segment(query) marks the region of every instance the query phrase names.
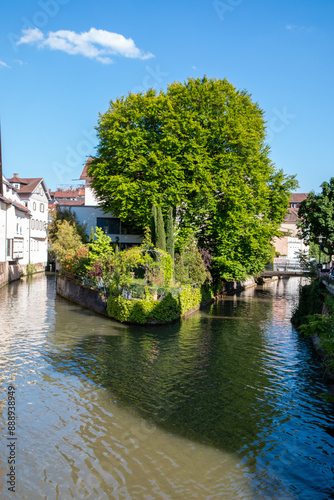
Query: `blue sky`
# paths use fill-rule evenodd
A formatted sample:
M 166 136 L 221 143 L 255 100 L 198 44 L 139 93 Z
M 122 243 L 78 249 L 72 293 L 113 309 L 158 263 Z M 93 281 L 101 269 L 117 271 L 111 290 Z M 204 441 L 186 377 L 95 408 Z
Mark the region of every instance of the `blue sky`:
M 298 192 L 320 191 L 320 184 L 334 175 L 334 141 L 333 137 L 334 105 L 334 72 L 333 65 L 334 43 L 334 0 L 212 0 L 170 1 L 150 0 L 124 1 L 104 0 L 15 0 L 2 3 L 0 21 L 0 108 L 4 174 L 10 178 L 14 172 L 23 177 L 43 177 L 51 190 L 62 185 L 76 185 L 87 156 L 95 153 L 97 142 L 95 127 L 100 114 L 108 109 L 110 100 L 132 92 L 140 92 L 152 87 L 165 90 L 169 83 L 185 80 L 189 77 L 227 78 L 237 89 L 246 89 L 266 113 L 268 142 L 272 161 L 287 174 L 296 174 L 300 185 Z

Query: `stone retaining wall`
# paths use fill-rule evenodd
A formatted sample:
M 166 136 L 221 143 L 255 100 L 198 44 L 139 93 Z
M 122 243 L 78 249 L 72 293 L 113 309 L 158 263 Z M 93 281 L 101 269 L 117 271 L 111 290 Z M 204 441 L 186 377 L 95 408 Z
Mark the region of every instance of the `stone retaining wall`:
M 13 281 L 20 279 L 20 267 L 18 264 L 14 264 L 10 265 L 9 264 L 8 262 L 0 262 L 0 287 L 1 287 Z
M 78 283 L 74 280 L 68 278 L 57 276 L 56 290 L 59 295 L 80 305 L 94 311 L 104 315 L 108 317 L 107 310 L 107 304 L 106 300 L 104 296 L 100 294 L 100 291 Z
M 91 310 L 109 317 L 107 311 L 107 301 L 100 291 L 78 283 L 74 280 L 67 277 L 60 277 L 58 274 L 57 279 L 56 290 L 59 295 L 67 299 Z M 185 318 L 200 308 L 212 302 L 221 295 L 238 292 L 250 287 L 256 286 L 254 278 L 249 278 L 248 280 L 241 282 L 237 282 L 225 283 L 223 289 L 216 298 L 210 299 L 202 303 L 195 309 L 188 311 L 181 316 L 181 318 Z

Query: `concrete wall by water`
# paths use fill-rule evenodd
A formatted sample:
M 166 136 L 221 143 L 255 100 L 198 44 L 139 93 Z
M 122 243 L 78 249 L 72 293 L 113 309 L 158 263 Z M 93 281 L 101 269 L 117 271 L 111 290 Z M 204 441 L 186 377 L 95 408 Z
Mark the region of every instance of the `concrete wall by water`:
M 101 295 L 100 291 L 78 283 L 74 280 L 64 277 L 60 277 L 58 274 L 56 288 L 57 294 L 80 305 L 96 312 L 100 313 L 109 317 L 107 311 L 107 301 L 103 295 Z M 241 291 L 247 288 L 256 286 L 254 278 L 250 278 L 242 282 L 233 282 L 224 284 L 222 291 L 217 296 Z M 199 305 L 196 309 L 192 309 L 181 316 L 181 318 L 185 318 L 200 308 L 216 300 L 213 298 Z
M 57 283 L 56 288 L 57 294 L 82 306 L 104 315 L 108 316 L 107 311 L 107 303 L 105 297 L 101 295 L 99 290 L 90 288 L 90 287 L 79 284 L 74 280 L 67 278 L 57 276 Z
M 19 264 L 11 265 L 7 262 L 0 262 L 0 287 L 4 286 L 5 285 L 10 282 L 17 280 L 20 278 L 20 268 Z

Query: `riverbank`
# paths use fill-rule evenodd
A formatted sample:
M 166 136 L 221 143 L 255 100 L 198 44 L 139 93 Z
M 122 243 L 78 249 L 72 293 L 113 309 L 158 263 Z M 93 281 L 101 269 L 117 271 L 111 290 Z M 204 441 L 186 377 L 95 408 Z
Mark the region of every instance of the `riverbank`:
M 330 384 L 330 393 L 334 396 L 334 387 L 333 383 L 334 379 L 334 297 L 329 292 L 322 280 L 314 280 L 311 284 L 305 285 L 300 289 L 299 300 L 298 306 L 295 310 L 291 320 L 299 333 L 306 336 L 311 337 L 315 349 L 322 363 L 324 369 L 325 375 L 328 379 Z
M 26 265 L 22 266 L 16 263 L 11 265 L 8 261 L 5 262 L 0 262 L 0 288 L 4 287 L 10 283 L 18 280 L 22 277 L 45 272 L 45 263 L 40 263 L 32 266 Z
M 225 283 L 222 289 L 216 296 L 203 299 L 201 295 L 200 289 L 191 290 L 186 287 L 179 295 L 181 297 L 172 297 L 169 293 L 162 301 L 144 300 L 131 300 L 120 297 L 109 297 L 107 300 L 105 296 L 99 289 L 90 287 L 68 277 L 57 275 L 56 291 L 58 295 L 81 306 L 120 322 L 130 324 L 143 324 L 152 325 L 163 324 L 184 319 L 203 307 L 214 302 L 224 295 L 240 292 L 248 288 L 257 286 L 253 277 L 241 282 L 233 282 Z

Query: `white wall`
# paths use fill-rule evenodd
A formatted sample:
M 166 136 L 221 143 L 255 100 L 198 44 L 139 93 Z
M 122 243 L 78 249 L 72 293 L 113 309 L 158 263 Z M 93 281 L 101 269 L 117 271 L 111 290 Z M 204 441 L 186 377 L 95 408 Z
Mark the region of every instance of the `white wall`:
M 71 206 L 71 211 L 76 214 L 79 222 L 87 225 L 87 235 L 90 236 L 91 227 L 95 228 L 97 224 L 97 218 L 114 218 L 113 214 L 109 213 L 105 214 L 98 206 Z M 143 238 L 137 235 L 121 234 L 107 234 L 113 242 L 118 238 L 120 244 L 139 244 L 142 242 Z M 58 205 L 63 208 L 66 206 Z
M 4 262 L 6 259 L 6 208 L 6 204 L 0 201 L 0 262 Z
M 47 235 L 48 213 L 48 198 L 41 182 L 31 194 L 21 194 L 22 201 L 20 202 L 25 205 L 31 212 L 30 229 L 30 264 L 36 264 L 40 263 L 46 266 L 47 260 Z M 28 263 L 29 262 L 24 262 L 24 264 Z

